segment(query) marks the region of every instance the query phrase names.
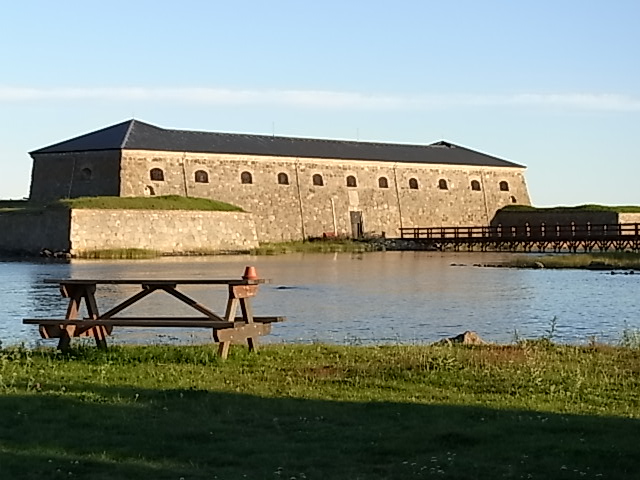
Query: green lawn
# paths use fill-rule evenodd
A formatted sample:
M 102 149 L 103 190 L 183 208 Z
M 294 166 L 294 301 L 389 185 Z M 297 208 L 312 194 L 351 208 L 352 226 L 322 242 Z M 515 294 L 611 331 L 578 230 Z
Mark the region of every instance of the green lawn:
M 593 478 L 636 479 L 640 468 L 637 442 L 640 434 L 640 351 L 636 348 L 556 346 L 545 340 L 509 346 L 464 347 L 416 346 L 345 347 L 320 345 L 282 345 L 266 347 L 257 355 L 235 346 L 227 362 L 217 359 L 214 347 L 115 347 L 106 352 L 81 347 L 64 356 L 51 350 L 0 349 L 0 479 L 139 479 L 396 479 L 419 478 L 471 479 L 528 478 L 553 479 Z

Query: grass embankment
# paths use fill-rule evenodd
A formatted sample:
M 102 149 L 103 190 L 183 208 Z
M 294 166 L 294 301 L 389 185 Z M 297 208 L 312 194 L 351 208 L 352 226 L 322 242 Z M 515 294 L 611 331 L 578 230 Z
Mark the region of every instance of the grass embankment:
M 563 269 L 573 268 L 577 269 L 612 270 L 622 269 L 635 270 L 640 270 L 640 254 L 631 252 L 612 252 L 610 253 L 590 253 L 568 254 L 558 254 L 542 256 L 528 257 L 520 256 L 508 261 L 507 266 L 521 268 L 540 268 L 542 264 L 543 268 Z
M 25 212 L 40 211 L 46 209 L 136 209 L 159 210 L 184 210 L 207 211 L 243 211 L 240 207 L 227 203 L 204 198 L 186 197 L 172 195 L 168 196 L 138 197 L 114 197 L 110 196 L 94 197 L 82 197 L 70 199 L 62 199 L 46 204 L 22 200 L 0 201 L 0 212 Z
M 530 211 L 551 212 L 580 211 L 603 212 L 632 213 L 640 213 L 640 206 L 612 206 L 593 204 L 584 204 L 586 205 L 570 206 L 540 207 L 525 205 L 508 205 L 502 208 L 501 211 Z
M 278 243 L 265 243 L 256 248 L 247 251 L 233 252 L 234 253 L 258 255 L 275 255 L 293 253 L 317 253 L 350 252 L 356 253 L 373 251 L 379 248 L 371 243 L 354 241 L 349 239 L 341 240 L 306 241 L 298 241 Z M 76 258 L 91 259 L 145 259 L 159 257 L 164 254 L 153 250 L 137 249 L 111 249 L 107 250 L 96 250 L 80 252 Z M 219 251 L 200 250 L 187 253 L 181 253 L 181 255 L 195 256 L 214 255 L 220 255 Z
M 58 202 L 68 208 L 77 209 L 138 209 L 161 210 L 184 210 L 207 211 L 243 211 L 240 207 L 223 202 L 204 198 L 190 197 L 185 197 L 174 195 L 169 196 L 139 197 L 83 197 L 72 199 L 61 200 Z
M 227 362 L 217 359 L 214 347 L 120 347 L 104 352 L 89 347 L 63 355 L 50 350 L 0 349 L 0 478 L 45 478 L 120 479 L 125 478 L 186 479 L 399 479 L 433 477 L 451 479 L 542 478 L 585 478 L 636 479 L 640 470 L 637 441 L 640 430 L 640 350 L 633 348 L 556 346 L 545 340 L 509 346 L 453 347 L 428 346 L 343 347 L 318 345 L 266 347 L 258 356 L 236 346 Z
M 291 253 L 321 253 L 344 252 L 350 252 L 357 253 L 373 251 L 380 248 L 371 242 L 357 241 L 346 239 L 320 239 L 313 241 L 297 241 L 278 243 L 263 243 L 258 248 L 250 250 L 253 255 L 273 255 Z

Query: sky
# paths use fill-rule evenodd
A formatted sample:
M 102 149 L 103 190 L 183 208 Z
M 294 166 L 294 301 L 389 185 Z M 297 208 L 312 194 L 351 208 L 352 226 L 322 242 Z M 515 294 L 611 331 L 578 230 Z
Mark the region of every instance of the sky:
M 165 128 L 402 143 L 429 144 L 442 139 L 527 166 L 526 177 L 533 205 L 542 206 L 594 203 L 613 205 L 640 204 L 640 59 L 640 4 L 637 0 L 439 1 L 424 0 L 222 1 L 214 0 L 36 1 L 3 3 L 0 27 L 0 199 L 28 197 L 32 163 L 27 152 L 132 118 Z

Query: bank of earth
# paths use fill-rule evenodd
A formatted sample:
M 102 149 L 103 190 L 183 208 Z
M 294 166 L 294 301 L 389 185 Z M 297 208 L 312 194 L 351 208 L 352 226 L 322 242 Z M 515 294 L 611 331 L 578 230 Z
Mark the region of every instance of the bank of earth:
M 47 349 L 6 348 L 0 351 L 0 470 L 3 478 L 93 479 L 148 478 L 164 479 L 257 478 L 407 479 L 433 476 L 449 479 L 539 478 L 589 478 L 636 479 L 640 466 L 636 443 L 640 425 L 640 351 L 636 346 L 556 346 L 546 339 L 503 346 L 407 346 L 347 347 L 316 344 L 266 346 L 258 355 L 234 348 L 227 362 L 219 360 L 211 346 L 171 347 L 114 347 L 107 351 L 79 347 L 66 355 Z

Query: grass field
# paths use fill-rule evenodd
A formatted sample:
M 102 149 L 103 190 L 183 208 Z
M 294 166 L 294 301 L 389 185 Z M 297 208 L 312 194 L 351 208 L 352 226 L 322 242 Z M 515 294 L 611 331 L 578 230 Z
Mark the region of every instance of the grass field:
M 484 479 L 514 478 L 562 479 L 587 478 L 637 479 L 640 468 L 637 442 L 640 432 L 640 349 L 605 346 L 558 346 L 542 340 L 507 346 L 375 346 L 279 345 L 266 347 L 257 355 L 235 346 L 227 362 L 217 359 L 212 346 L 115 347 L 105 352 L 82 346 L 66 356 L 50 350 L 0 349 L 0 479 L 141 479 L 402 479 L 413 478 Z

